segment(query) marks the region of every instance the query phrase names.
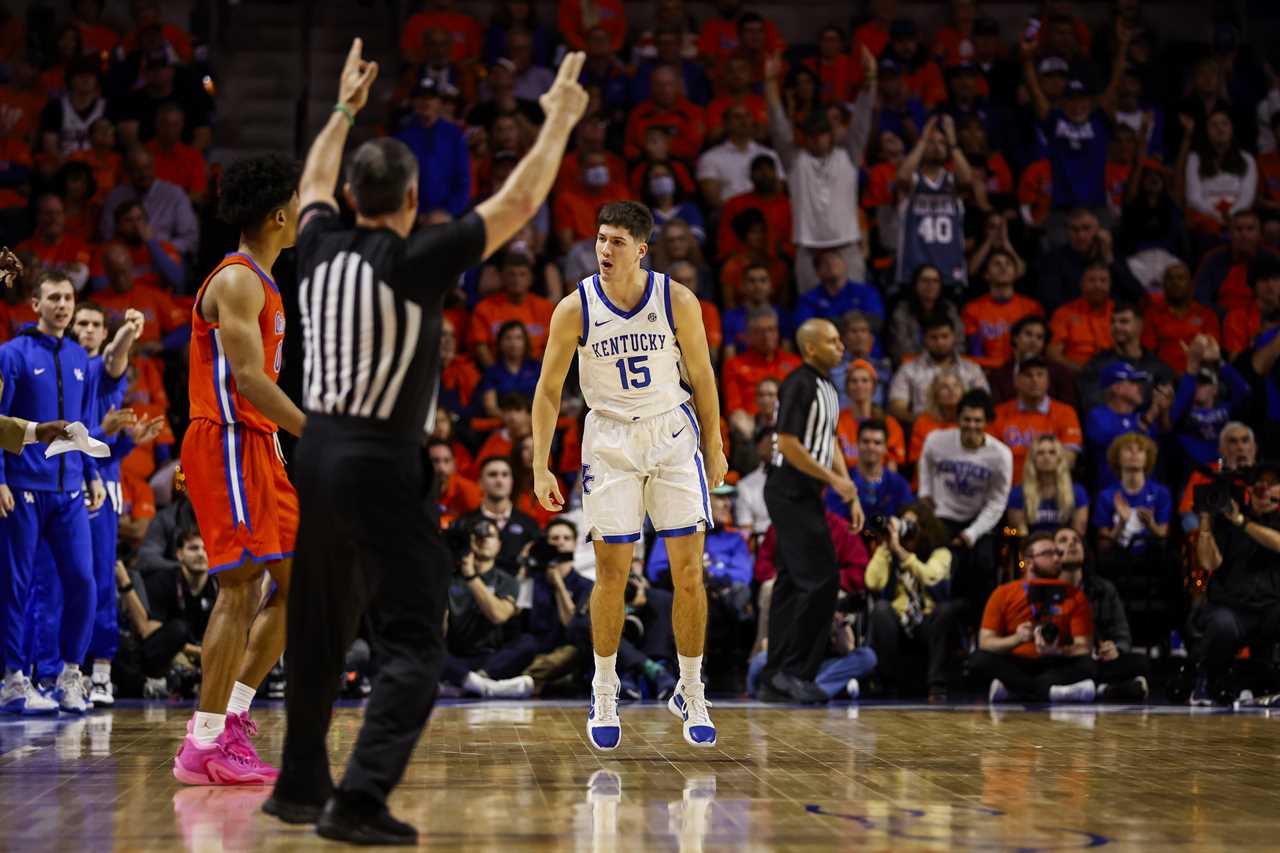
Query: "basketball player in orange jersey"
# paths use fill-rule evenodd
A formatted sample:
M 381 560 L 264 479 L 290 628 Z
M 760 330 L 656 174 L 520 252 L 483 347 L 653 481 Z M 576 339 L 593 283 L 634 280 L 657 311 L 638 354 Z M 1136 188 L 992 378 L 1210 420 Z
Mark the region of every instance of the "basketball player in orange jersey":
M 191 785 L 269 784 L 279 773 L 260 759 L 248 737 L 256 732 L 247 712 L 256 689 L 283 651 L 291 562 L 298 519 L 298 498 L 286 475 L 276 435 L 278 427 L 300 436 L 306 417 L 278 386 L 286 321 L 280 293 L 269 272 L 281 251 L 295 244 L 298 218 L 297 167 L 289 158 L 271 155 L 233 163 L 223 176 L 220 215 L 240 230 L 239 250 L 223 259 L 201 286 L 193 309 L 189 388 L 191 423 L 184 439 L 181 459 L 196 516 L 209 556 L 210 573 L 217 573 L 219 593 L 202 642 L 203 674 L 199 705 L 174 762 L 174 777 Z M 264 574 L 270 574 L 271 591 L 263 598 Z

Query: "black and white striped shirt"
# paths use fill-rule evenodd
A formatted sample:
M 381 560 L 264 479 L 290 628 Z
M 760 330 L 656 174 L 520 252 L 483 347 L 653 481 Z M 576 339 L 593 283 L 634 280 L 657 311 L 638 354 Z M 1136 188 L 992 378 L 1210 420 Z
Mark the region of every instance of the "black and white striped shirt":
M 807 363 L 789 373 L 779 388 L 777 432 L 795 436 L 820 466 L 829 468 L 837 449 L 836 433 L 840 411 L 836 389 L 827 376 Z M 802 472 L 789 463 L 776 448 L 776 439 L 769 485 L 787 487 L 805 492 L 821 493 L 825 483 Z
M 309 414 L 378 422 L 390 432 L 415 441 L 432 425 L 438 386 L 440 333 L 444 298 L 463 271 L 481 262 L 485 240 L 484 221 L 474 212 L 454 222 L 424 229 L 404 239 L 388 229 L 345 228 L 335 209 L 319 202 L 301 211 L 299 229 L 299 299 L 304 341 L 303 409 Z

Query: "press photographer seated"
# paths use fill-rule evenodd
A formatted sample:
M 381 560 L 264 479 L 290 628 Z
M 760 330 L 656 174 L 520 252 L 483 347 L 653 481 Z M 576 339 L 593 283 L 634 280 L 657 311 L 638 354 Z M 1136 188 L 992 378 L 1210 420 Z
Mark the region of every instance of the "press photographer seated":
M 1008 700 L 1067 702 L 1092 702 L 1095 696 L 1096 662 L 1091 658 L 1093 628 L 1090 607 L 1083 592 L 1061 580 L 1062 562 L 1053 534 L 1037 531 L 1024 540 L 1021 553 L 1028 570 L 1025 577 L 999 586 L 989 598 L 982 619 L 978 650 L 969 657 L 968 668 L 976 678 L 990 679 L 989 698 L 992 703 Z
M 872 611 L 869 641 L 877 656 L 880 678 L 886 690 L 898 690 L 902 646 L 924 649 L 927 656 L 927 681 L 930 701 L 945 701 L 947 681 L 946 663 L 949 642 L 962 605 L 950 600 L 951 550 L 946 546 L 951 535 L 927 504 L 918 502 L 907 507 L 900 517 L 872 516 L 865 529 L 881 541 L 867 566 L 866 587 L 876 600 Z
M 1197 655 L 1197 676 L 1191 704 L 1206 705 L 1232 698 L 1226 694 L 1228 671 L 1237 652 L 1247 644 L 1255 654 L 1269 659 L 1272 646 L 1280 637 L 1280 466 L 1266 466 L 1229 473 L 1213 483 L 1197 487 L 1193 504 L 1200 517 L 1200 535 L 1197 542 L 1198 557 L 1206 571 L 1210 572 L 1206 605 L 1195 617 L 1204 633 Z

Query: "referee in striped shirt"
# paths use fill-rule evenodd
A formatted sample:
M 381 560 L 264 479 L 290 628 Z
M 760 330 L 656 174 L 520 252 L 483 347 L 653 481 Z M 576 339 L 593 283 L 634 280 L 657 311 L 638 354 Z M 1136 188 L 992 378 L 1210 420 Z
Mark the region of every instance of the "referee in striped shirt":
M 763 496 L 776 532 L 778 573 L 771 598 L 768 629 L 767 663 L 761 674 L 759 697 L 765 701 L 819 703 L 828 701 L 826 694 L 813 682 L 824 657 L 837 600 L 839 580 L 837 559 L 821 495 L 828 484 L 851 506 L 853 530 L 861 529 L 864 518 L 857 494 L 836 439 L 839 408 L 837 392 L 828 375 L 842 360 L 844 349 L 837 327 L 825 319 L 810 319 L 798 329 L 797 342 L 804 364 L 786 377 L 779 390 L 776 447 Z
M 498 249 L 535 214 L 553 184 L 571 131 L 587 107 L 588 95 L 577 82 L 585 55 L 567 54 L 552 88 L 539 99 L 546 118 L 538 139 L 496 194 L 454 222 L 413 231 L 418 212 L 419 166 L 404 143 L 386 137 L 365 142 L 353 154 L 346 172 L 345 197 L 356 213 L 354 230 L 340 220 L 334 194 L 347 135 L 377 73 L 377 64 L 361 59 L 361 42 L 355 39 L 341 76 L 339 102 L 309 152 L 299 189 L 298 272 L 304 344 L 304 407 L 307 419 L 293 466 L 301 514 L 288 610 L 287 729 L 280 777 L 263 810 L 291 823 L 314 823 L 321 837 L 361 844 L 415 845 L 417 830 L 391 817 L 385 801 L 403 773 L 431 711 L 444 658 L 442 627 L 454 562 L 422 500 L 429 485 L 420 450 L 423 432 L 433 422 L 438 382 L 443 299 L 462 273 Z M 344 778 L 335 788 L 331 779 L 325 740 L 345 654 L 366 611 L 370 616 L 380 667 Z

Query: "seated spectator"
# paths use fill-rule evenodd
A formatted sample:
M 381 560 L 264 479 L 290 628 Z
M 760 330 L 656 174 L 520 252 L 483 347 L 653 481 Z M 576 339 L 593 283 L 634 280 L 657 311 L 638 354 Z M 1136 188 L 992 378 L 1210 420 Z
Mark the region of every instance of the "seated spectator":
M 448 441 L 433 438 L 428 440 L 427 451 L 434 475 L 437 493 L 436 506 L 442 528 L 448 527 L 458 518 L 478 510 L 482 500 L 482 493 L 478 484 L 460 474 L 452 447 Z
M 1249 287 L 1251 271 L 1255 263 L 1265 260 L 1268 265 L 1280 264 L 1280 255 L 1263 245 L 1261 218 L 1253 210 L 1241 210 L 1231 216 L 1228 245 L 1216 247 L 1205 253 L 1200 262 L 1195 275 L 1195 300 L 1204 305 L 1211 305 L 1226 312 L 1251 305 L 1254 295 Z
M 1011 358 L 998 368 L 987 371 L 993 397 L 997 404 L 1013 399 L 1016 395 L 1015 380 L 1018 362 L 1030 358 L 1043 358 L 1050 334 L 1047 322 L 1043 316 L 1030 315 L 1014 323 L 1010 333 L 1012 352 Z M 1075 374 L 1063 366 L 1048 361 L 1049 368 L 1051 397 L 1075 405 L 1077 398 Z
M 66 232 L 64 206 L 61 198 L 51 193 L 45 193 L 36 199 L 35 234 L 15 247 L 15 251 L 29 253 L 46 266 L 59 268 L 67 274 L 77 292 L 82 292 L 89 276 L 89 265 L 92 259 L 90 247 L 85 241 Z
M 875 318 L 878 323 L 884 323 L 885 310 L 878 290 L 873 286 L 850 279 L 841 253 L 833 249 L 825 249 L 815 252 L 814 263 L 819 286 L 807 291 L 800 296 L 794 314 L 794 321 L 797 327 L 815 317 L 834 321 L 851 311 L 856 310 Z
M 773 310 L 778 320 L 780 335 L 784 342 L 790 341 L 794 334 L 794 325 L 789 312 L 773 305 L 771 299 L 778 290 L 773 281 L 769 265 L 765 263 L 751 262 L 743 266 L 740 294 L 741 299 L 736 301 L 735 307 L 726 308 L 722 317 L 722 329 L 725 347 L 724 355 L 727 360 L 740 352 L 746 351 L 749 347 L 748 318 L 754 310 L 765 308 Z
M 208 184 L 207 168 L 204 157 L 199 151 L 181 141 L 185 116 L 182 108 L 174 102 L 166 102 L 157 109 L 155 124 L 155 137 L 144 146 L 151 152 L 155 165 L 156 176 L 181 188 L 188 194 L 194 205 L 199 206 L 206 200 Z
M 574 50 L 585 50 L 590 31 L 597 27 L 604 29 L 609 35 L 611 48 L 615 51 L 621 51 L 627 36 L 627 21 L 624 4 L 619 0 L 590 0 L 586 4 L 572 0 L 559 0 L 557 21 L 559 33 L 569 47 Z
M 1156 356 L 1179 374 L 1185 372 L 1187 360 L 1186 347 L 1194 337 L 1205 335 L 1217 341 L 1221 335 L 1217 313 L 1209 308 L 1193 302 L 1191 272 L 1187 266 L 1179 262 L 1170 265 L 1165 271 L 1162 282 L 1163 298 L 1158 300 L 1153 299 L 1144 312 L 1142 346 L 1155 352 Z
M 1192 705 L 1228 704 L 1235 697 L 1228 680 L 1232 663 L 1242 647 L 1248 645 L 1252 653 L 1262 655 L 1280 639 L 1280 546 L 1276 532 L 1280 525 L 1280 477 L 1274 469 L 1266 469 L 1250 487 L 1243 506 L 1233 501 L 1230 513 L 1200 514 L 1200 535 L 1196 544 L 1198 560 L 1209 574 L 1207 605 L 1193 617 L 1204 635 L 1196 652 L 1196 684 L 1190 700 Z
M 124 36 L 120 43 L 121 47 L 127 54 L 137 50 L 142 43 L 141 34 L 153 28 L 159 31 L 162 42 L 166 49 L 170 49 L 181 63 L 188 64 L 193 58 L 192 35 L 175 24 L 163 21 L 161 15 L 161 5 L 159 0 L 135 0 L 130 4 L 133 17 L 134 28 Z
M 86 163 L 69 159 L 59 168 L 54 180 L 57 195 L 62 199 L 64 212 L 64 228 L 66 233 L 86 243 L 94 242 L 100 214 L 100 204 L 93 201 L 97 193 L 92 170 Z
M 194 255 L 198 247 L 199 225 L 190 200 L 184 191 L 172 183 L 156 178 L 153 157 L 146 149 L 139 147 L 130 150 L 125 159 L 125 174 L 127 181 L 113 189 L 104 202 L 99 232 L 101 240 L 112 240 L 115 235 L 115 212 L 120 205 L 128 201 L 140 201 L 143 206 L 154 237 L 171 243 L 183 256 Z
M 106 284 L 105 254 L 108 247 L 117 246 L 123 248 L 130 259 L 134 285 L 139 288 L 147 288 L 167 294 L 182 290 L 185 284 L 186 272 L 181 255 L 173 244 L 157 238 L 148 221 L 146 209 L 138 201 L 127 201 L 117 206 L 115 220 L 115 239 L 100 247 L 91 267 L 91 283 L 96 291 Z
M 1155 385 L 1150 405 L 1143 409 L 1143 384 L 1149 379 L 1147 375 L 1135 370 L 1122 360 L 1108 366 L 1101 373 L 1102 402 L 1087 414 L 1084 430 L 1090 453 L 1096 464 L 1095 482 L 1098 486 L 1114 484 L 1116 478 L 1108 461 L 1112 444 L 1119 437 L 1134 431 L 1152 437 L 1167 429 L 1167 418 L 1173 399 L 1173 388 L 1168 385 Z
M 1083 296 L 1084 277 L 1090 268 L 1104 267 L 1110 274 L 1110 284 L 1116 295 L 1140 304 L 1146 296 L 1146 291 L 1129 272 L 1127 267 L 1117 259 L 1112 234 L 1100 226 L 1097 215 L 1090 210 L 1078 208 L 1069 212 L 1066 217 L 1067 235 L 1066 243 L 1047 252 L 1039 263 L 1039 281 L 1036 296 L 1050 315 L 1060 307 Z
M 763 214 L 759 210 L 745 209 L 736 214 L 731 226 L 742 247 L 741 251 L 729 257 L 721 268 L 720 277 L 720 293 L 722 302 L 729 307 L 734 307 L 744 298 L 743 283 L 748 268 L 762 266 L 768 271 L 770 284 L 774 287 L 769 298 L 776 301 L 781 294 L 789 291 L 790 275 L 789 265 L 777 255 L 775 245 L 770 243 L 769 227 Z
M 460 414 L 470 411 L 474 393 L 481 379 L 481 374 L 469 356 L 458 352 L 458 338 L 453 321 L 446 315 L 442 320 L 440 336 L 441 343 L 440 352 L 441 376 L 440 380 L 438 405 L 448 411 Z
M 1010 134 L 1007 101 L 994 101 L 985 96 L 990 88 L 978 64 L 967 59 L 945 68 L 945 75 L 948 99 L 937 107 L 945 114 L 951 116 L 958 132 L 962 122 L 976 119 L 986 136 L 995 141 L 997 148 L 1007 147 Z M 1011 181 L 1004 193 L 1012 192 Z
M 1104 390 L 1099 380 L 1105 370 L 1112 365 L 1122 363 L 1127 365 L 1134 371 L 1152 380 L 1153 386 L 1172 385 L 1176 378 L 1171 368 L 1152 352 L 1144 348 L 1141 343 L 1145 323 L 1142 311 L 1133 303 L 1119 302 L 1112 310 L 1111 329 L 1112 347 L 1095 354 L 1079 373 L 1079 385 L 1082 411 L 1089 412 L 1102 402 Z
M 726 487 L 730 494 L 714 494 L 710 496 L 714 527 L 706 532 L 704 539 L 704 568 L 709 587 L 734 587 L 733 595 L 748 603 L 750 598 L 748 589 L 753 577 L 753 564 L 746 540 L 732 525 L 733 502 L 731 497 L 734 487 Z M 664 541 L 664 531 L 659 531 L 646 565 L 646 575 L 651 582 L 665 585 L 664 576 L 670 575 L 670 561 Z
M 694 202 L 685 198 L 671 167 L 664 163 L 653 163 L 644 168 L 641 197 L 653 214 L 655 229 L 653 237 L 656 241 L 659 231 L 669 223 L 678 220 L 687 224 L 693 237 L 700 246 L 705 245 L 707 236 L 705 223 L 701 211 Z
M 122 321 L 127 310 L 132 308 L 141 311 L 145 319 L 143 330 L 134 343 L 142 353 L 155 356 L 165 349 L 174 351 L 182 349 L 190 338 L 191 313 L 178 306 L 168 294 L 156 288 L 138 286 L 134 265 L 126 248 L 118 243 L 109 243 L 103 249 L 103 265 L 107 288 L 94 294 L 94 299 L 105 310 L 110 324 L 115 325 Z
M 463 61 L 477 57 L 480 53 L 483 28 L 471 15 L 456 11 L 455 0 L 427 0 L 417 5 L 421 8 L 408 18 L 401 32 L 400 49 L 402 57 L 409 63 L 421 63 L 425 57 L 425 36 L 430 29 L 439 28 L 448 33 L 453 46 L 450 56 L 453 61 Z
M 1234 135 L 1234 128 L 1229 109 L 1216 108 L 1208 116 L 1202 143 L 1186 157 L 1185 188 L 1189 227 L 1195 232 L 1208 236 L 1216 237 L 1222 234 L 1236 212 L 1251 209 L 1257 196 L 1258 180 L 1257 165 L 1252 155 L 1242 150 Z
M 865 571 L 868 561 L 868 555 L 861 535 L 852 531 L 846 518 L 827 512 L 825 518 L 835 549 L 839 578 L 839 589 L 847 595 L 864 596 L 866 592 Z M 776 529 L 772 526 L 758 547 L 755 571 L 755 580 L 762 585 L 777 576 Z
M 644 192 L 644 177 L 646 169 L 651 165 L 658 164 L 666 165 L 671 171 L 681 192 L 691 198 L 695 195 L 697 188 L 689 168 L 682 162 L 672 158 L 670 151 L 671 130 L 665 126 L 653 125 L 648 128 L 644 135 L 644 149 L 640 158 L 627 173 L 625 162 L 615 154 L 608 155 L 619 162 L 618 174 L 628 174 L 628 186 L 633 196 L 641 196 Z M 613 174 L 613 165 L 609 167 Z M 562 163 L 562 174 L 565 167 Z
M 926 682 L 930 703 L 943 702 L 947 698 L 948 664 L 956 622 L 963 605 L 950 599 L 949 585 L 953 555 L 947 545 L 950 535 L 926 502 L 916 502 L 887 517 L 884 537 L 867 566 L 866 585 L 875 601 L 870 617 L 869 642 L 878 657 L 878 673 L 888 696 L 899 696 L 903 646 L 921 650 L 926 654 Z
M 90 128 L 95 121 L 107 116 L 108 104 L 101 91 L 100 65 L 96 58 L 83 56 L 75 59 L 67 70 L 67 93 L 61 97 L 55 95 L 44 107 L 39 118 L 39 132 L 42 138 L 37 149 L 63 157 L 91 148 Z
M 1036 440 L 1043 435 L 1052 435 L 1056 437 L 1067 457 L 1068 467 L 1072 466 L 1083 445 L 1083 437 L 1078 416 L 1071 406 L 1053 399 L 1048 395 L 1049 381 L 1048 363 L 1042 359 L 1030 358 L 1019 363 L 1015 380 L 1016 398 L 997 406 L 995 420 L 991 427 L 992 433 L 1011 449 L 1015 473 L 1023 470 L 1023 464 Z
M 1022 544 L 1021 554 L 1028 567 L 1026 578 L 1014 580 L 997 588 L 985 605 L 977 650 L 968 659 L 968 669 L 977 677 L 990 680 L 989 699 L 992 704 L 1012 700 L 1039 702 L 1091 702 L 1095 699 L 1097 666 L 1091 656 L 1093 648 L 1093 622 L 1086 594 L 1061 579 L 1062 564 L 1052 532 L 1032 533 Z
M 652 76 L 657 67 L 667 66 L 678 69 L 685 96 L 696 105 L 705 107 L 711 96 L 711 87 L 703 64 L 686 54 L 684 47 L 684 33 L 676 21 L 663 18 L 655 30 L 653 56 L 643 58 L 637 66 L 631 85 L 631 103 L 636 104 L 648 99 L 652 90 Z
M 1046 349 L 1046 358 L 1071 370 L 1079 370 L 1096 354 L 1111 347 L 1113 343 L 1110 332 L 1112 312 L 1115 304 L 1111 296 L 1111 276 L 1107 267 L 1101 263 L 1088 266 L 1081 277 L 1081 297 L 1066 303 L 1054 310 L 1050 322 L 1052 338 Z
M 1024 317 L 1043 316 L 1043 309 L 1037 301 L 1014 292 L 1014 284 L 1018 276 L 1019 259 L 1002 246 L 989 250 L 982 268 L 982 276 L 988 284 L 989 292 L 965 304 L 962 313 L 970 357 L 982 367 L 989 370 L 997 369 L 1010 360 L 1013 350 L 1010 332 Z
M 674 66 L 664 65 L 654 69 L 651 75 L 652 92 L 650 98 L 635 105 L 629 114 L 625 134 L 624 155 L 630 160 L 639 159 L 648 127 L 659 126 L 671 128 L 670 152 L 673 157 L 691 163 L 700 151 L 705 134 L 703 110 L 680 94 L 680 73 Z
M 720 354 L 723 337 L 719 310 L 715 304 L 699 294 L 698 300 L 704 329 L 712 362 L 718 366 L 721 362 Z M 702 275 L 694 261 L 687 259 L 671 261 L 666 269 L 671 280 L 684 284 L 696 293 L 701 289 Z
M 596 217 L 600 207 L 608 203 L 627 199 L 629 195 L 623 174 L 615 175 L 608 164 L 608 158 L 604 152 L 589 152 L 580 157 L 580 171 L 575 181 L 557 193 L 552 208 L 554 228 L 562 250 L 567 251 L 580 241 L 594 241 L 596 233 Z
M 720 222 L 717 232 L 717 254 L 722 261 L 745 249 L 744 243 L 736 234 L 732 226 L 734 219 L 745 210 L 757 210 L 763 215 L 768 227 L 768 244 L 775 256 L 789 255 L 794 251 L 790 244 L 792 227 L 790 202 L 781 179 L 776 156 L 772 152 L 756 155 L 750 162 L 751 190 L 727 198 L 720 212 Z
M 534 358 L 540 358 L 545 345 L 554 305 L 550 301 L 530 292 L 535 277 L 530 256 L 506 251 L 501 262 L 501 291 L 483 299 L 477 304 L 471 318 L 468 334 L 469 349 L 480 365 L 487 368 L 493 366 L 499 358 L 498 347 L 501 329 L 514 321 L 523 325 L 527 339 L 529 355 Z
M 845 391 L 848 404 L 842 408 L 837 428 L 837 437 L 848 468 L 852 469 L 856 465 L 859 455 L 861 425 L 869 420 L 877 420 L 885 425 L 885 461 L 888 468 L 895 471 L 906 462 L 905 440 L 903 431 L 897 420 L 874 403 L 875 390 L 878 386 L 878 373 L 870 362 L 860 359 L 849 364 L 846 373 Z
M 582 160 L 586 155 L 599 153 L 603 154 L 611 176 L 615 180 L 626 174 L 626 163 L 621 157 L 606 148 L 606 138 L 610 122 L 601 114 L 597 113 L 583 119 L 575 129 L 574 135 L 575 143 L 574 150 L 568 153 L 561 162 L 554 189 L 557 193 L 575 184 L 579 178 Z M 681 188 L 686 192 L 692 191 L 693 185 L 691 180 Z M 641 183 L 637 188 L 637 196 L 644 187 Z
M 896 189 L 901 202 L 895 271 L 898 283 L 904 284 L 912 278 L 920 267 L 927 265 L 939 270 L 948 293 L 962 293 L 967 285 L 967 265 L 965 259 L 964 207 L 960 195 L 971 187 L 972 174 L 962 149 L 956 145 L 954 122 L 948 115 L 928 120 L 920 137 L 899 166 L 896 176 Z
M 529 335 L 522 322 L 512 320 L 502 324 L 497 335 L 498 359 L 486 369 L 476 390 L 480 397 L 484 414 L 489 417 L 500 417 L 498 399 L 513 393 L 532 399 L 540 371 L 540 364 L 531 351 Z
M 849 468 L 849 475 L 857 489 L 860 502 L 867 517 L 896 515 L 913 500 L 910 485 L 904 477 L 888 467 L 887 441 L 889 431 L 885 421 L 875 418 L 863 420 L 856 428 L 857 457 Z M 824 496 L 827 510 L 843 517 L 850 518 L 850 506 L 831 489 L 827 489 Z
M 438 407 L 429 439 L 437 439 L 449 443 L 455 458 L 457 469 L 468 477 L 473 478 L 476 467 L 473 456 L 462 441 L 455 435 L 455 419 L 457 415 L 442 407 Z
M 419 81 L 412 93 L 412 112 L 395 136 L 409 147 L 418 163 L 419 178 L 418 207 L 420 217 L 437 208 L 446 210 L 455 217 L 461 215 L 470 203 L 471 183 L 470 156 L 462 130 L 454 123 L 441 116 L 442 101 L 439 83 L 429 75 Z
M 1245 351 L 1251 348 L 1259 335 L 1280 325 L 1280 264 L 1262 262 L 1255 265 L 1251 275 L 1251 288 L 1254 294 L 1253 304 L 1230 310 L 1224 318 L 1221 344 L 1229 359 L 1233 360 Z
M 985 392 L 989 385 L 982 370 L 975 362 L 959 355 L 952 317 L 941 311 L 935 311 L 922 318 L 921 326 L 924 333 L 924 352 L 916 358 L 902 365 L 894 374 L 889 390 L 889 412 L 901 422 L 910 423 L 924 410 L 931 384 L 936 376 L 943 371 L 954 372 L 961 380 L 966 391 L 979 389 Z
M 493 151 L 511 151 L 521 155 L 527 149 L 538 125 L 543 123 L 545 116 L 538 102 L 516 97 L 514 65 L 509 59 L 501 58 L 492 62 L 483 84 L 478 87 L 478 103 L 466 113 L 467 124 L 472 127 L 487 127 L 493 135 Z M 442 74 L 429 68 L 426 72 L 437 78 L 437 85 L 443 90 L 460 88 L 455 81 L 458 75 L 450 67 Z M 605 127 L 606 119 L 601 115 L 598 120 L 581 122 L 576 130 L 579 148 L 583 143 L 583 138 L 588 132 L 586 125 Z M 424 74 L 419 74 L 411 79 L 410 86 L 416 86 Z M 499 119 L 506 119 L 501 128 L 501 139 L 499 139 Z M 569 154 L 565 162 L 575 155 Z M 571 172 L 576 173 L 576 163 Z
M 838 605 L 832 621 L 832 633 L 824 658 L 817 668 L 814 682 L 831 701 L 844 694 L 851 700 L 857 700 L 861 692 L 860 680 L 876 670 L 877 660 L 875 652 L 867 646 L 859 647 L 852 627 L 854 616 L 843 612 Z M 772 693 L 772 686 L 761 684 L 759 677 L 767 661 L 767 623 L 761 649 L 755 652 L 750 661 L 747 678 L 747 694 L 763 701 L 790 701 L 786 694 Z M 773 584 L 771 580 L 761 590 L 763 599 L 766 590 L 771 598 Z M 762 621 L 768 617 L 767 603 L 762 609 Z
M 1068 526 L 1085 535 L 1089 514 L 1089 496 L 1083 486 L 1073 481 L 1071 474 L 1073 453 L 1065 449 L 1057 436 L 1046 432 L 1036 438 L 1022 465 L 1015 465 L 1014 473 L 1022 479 L 1011 489 L 1007 511 L 1008 525 L 1024 537 L 1033 532 L 1052 531 Z
M 1211 462 L 1207 467 L 1212 472 L 1225 471 L 1229 472 L 1253 467 L 1257 462 L 1258 446 L 1253 429 L 1241 421 L 1233 421 L 1226 424 L 1219 433 L 1218 452 L 1220 461 Z M 1183 531 L 1189 532 L 1199 529 L 1199 516 L 1194 510 L 1194 497 L 1196 488 L 1211 483 L 1211 476 L 1203 470 L 1193 470 L 1183 491 L 1178 507 L 1178 512 L 1182 520 Z
M 763 494 L 768 473 L 772 466 L 773 446 L 776 432 L 772 427 L 764 426 L 757 429 L 753 439 L 754 450 L 758 463 L 736 483 L 738 495 L 734 505 L 734 524 L 741 531 L 750 535 L 752 545 L 769 530 L 771 523 L 769 512 Z M 761 385 L 773 382 L 775 396 L 778 383 L 765 379 Z
M 181 141 L 193 146 L 199 152 L 205 151 L 211 144 L 214 103 L 203 87 L 185 78 L 179 79 L 174 57 L 163 49 L 148 51 L 142 58 L 142 86 L 125 95 L 112 113 L 117 122 L 122 143 L 128 147 L 152 141 L 156 133 L 156 121 L 159 108 L 166 103 L 177 103 L 184 115 Z
M 482 460 L 496 456 L 506 457 L 510 455 L 517 442 L 524 437 L 531 434 L 531 407 L 530 398 L 518 392 L 507 392 L 498 399 L 498 410 L 503 426 L 491 433 L 477 454 L 477 458 Z
M 115 128 L 111 121 L 104 117 L 93 122 L 90 127 L 90 148 L 73 152 L 68 159 L 73 162 L 84 162 L 92 169 L 95 188 L 93 202 L 100 207 L 110 192 L 119 184 L 123 175 L 123 159 L 116 147 L 116 135 Z M 92 229 L 96 234 L 97 222 Z
M 941 313 L 947 317 L 953 329 L 955 342 L 963 341 L 965 337 L 964 324 L 959 311 L 953 302 L 942 296 L 942 273 L 934 266 L 926 264 L 917 268 L 912 275 L 912 284 L 904 297 L 899 299 L 892 312 L 886 336 L 889 354 L 895 363 L 903 363 L 908 356 L 913 356 L 921 352 L 925 333 L 921 323 L 922 319 Z
M 602 26 L 597 24 L 588 30 L 585 47 L 586 59 L 579 77 L 579 82 L 586 90 L 599 89 L 605 110 L 612 120 L 624 121 L 628 105 L 630 82 L 628 70 L 618 57 L 618 51 L 613 47 L 608 31 Z
M 892 364 L 889 358 L 882 354 L 873 327 L 874 319 L 860 311 L 849 311 L 836 321 L 840 331 L 844 348 L 844 354 L 840 363 L 830 371 L 829 377 L 836 388 L 841 408 L 849 408 L 850 401 L 847 391 L 847 373 L 852 363 L 860 359 L 866 361 L 875 371 L 871 403 L 883 409 L 887 398 L 887 387 L 893 375 Z M 875 322 L 875 329 L 881 325 Z
M 1219 460 L 1219 434 L 1224 426 L 1242 413 L 1251 393 L 1250 385 L 1232 365 L 1223 359 L 1217 341 L 1205 334 L 1192 339 L 1185 352 L 1186 370 L 1176 389 L 1169 417 L 1187 468 L 1197 465 L 1209 465 Z
M 659 54 L 656 42 L 658 33 L 666 29 L 674 30 L 679 36 L 679 45 L 674 54 L 694 61 L 698 57 L 697 42 L 697 21 L 687 8 L 684 0 L 656 0 L 653 4 L 653 28 L 641 30 L 633 47 L 634 56 L 638 59 L 649 59 Z
M 953 371 L 940 371 L 929 385 L 925 408 L 912 424 L 907 455 L 908 464 L 914 466 L 919 460 L 926 439 L 934 430 L 954 426 L 958 423 L 958 405 L 966 390 L 960 377 Z
M 518 556 L 524 547 L 538 537 L 539 531 L 535 521 L 513 505 L 513 472 L 508 458 L 508 454 L 481 458 L 479 481 L 483 495 L 480 508 L 460 517 L 454 524 L 472 533 L 485 530 L 484 524 L 488 522 L 496 526 L 500 545 L 490 559 L 509 571 L 514 572 Z
M 762 131 L 767 122 L 767 110 L 765 102 L 752 88 L 752 67 L 750 59 L 745 54 L 736 54 L 727 58 L 721 68 L 717 89 L 718 95 L 709 102 L 706 108 L 707 136 L 709 142 L 717 142 L 725 137 L 730 112 L 736 108 L 745 109 L 753 137 Z
M 989 395 L 982 389 L 967 391 L 959 404 L 958 427 L 934 430 L 925 440 L 920 459 L 918 497 L 932 500 L 938 518 L 945 524 L 953 538 L 950 544 L 953 553 L 952 592 L 954 598 L 964 600 L 970 611 L 976 612 L 979 602 L 986 601 L 994 580 L 994 529 L 1004 514 L 1013 478 L 1012 457 L 1008 448 L 997 439 L 986 433 L 986 426 L 994 417 Z
M 753 187 L 751 179 L 751 164 L 757 156 L 771 156 L 779 175 L 786 177 L 774 151 L 754 141 L 756 125 L 750 109 L 744 105 L 735 104 L 728 107 L 724 114 L 725 140 L 702 153 L 697 162 L 697 177 L 702 196 L 711 211 L 718 210 L 728 198 L 750 191 Z
M 757 413 L 755 395 L 755 387 L 762 379 L 771 378 L 781 381 L 802 362 L 797 355 L 780 348 L 777 314 L 770 308 L 765 307 L 753 310 L 748 319 L 749 349 L 726 360 L 721 376 L 726 410 L 731 426 L 739 435 L 749 437 L 755 433 L 754 417 Z
M 817 55 L 804 59 L 804 66 L 816 77 L 819 84 L 816 94 L 820 103 L 847 102 L 854 100 L 860 76 L 858 64 L 848 50 L 849 43 L 843 30 L 836 25 L 826 25 L 819 31 Z
M 1098 667 L 1097 679 L 1097 700 L 1110 702 L 1145 702 L 1149 692 L 1147 655 L 1133 652 L 1131 634 L 1123 603 L 1114 584 L 1100 576 L 1089 560 L 1083 540 L 1083 532 L 1073 527 L 1062 527 L 1054 533 L 1054 542 L 1062 561 L 1062 580 L 1082 591 L 1088 601 L 1094 625 L 1094 654 Z

